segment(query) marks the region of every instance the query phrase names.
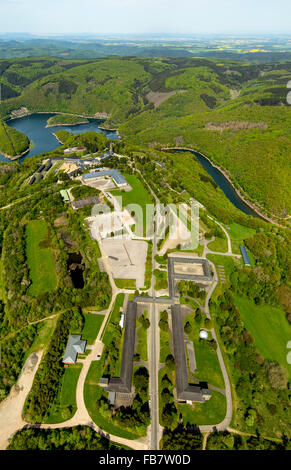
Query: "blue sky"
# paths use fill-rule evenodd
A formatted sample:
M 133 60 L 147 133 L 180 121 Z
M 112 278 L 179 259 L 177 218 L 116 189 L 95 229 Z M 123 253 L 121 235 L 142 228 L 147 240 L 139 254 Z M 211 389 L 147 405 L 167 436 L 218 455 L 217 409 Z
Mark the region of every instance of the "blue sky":
M 96 33 L 100 34 L 109 33 L 191 33 L 195 34 L 206 33 L 291 33 L 291 0 L 138 0 L 0 0 L 0 32 L 21 32 L 58 34 L 65 33 Z

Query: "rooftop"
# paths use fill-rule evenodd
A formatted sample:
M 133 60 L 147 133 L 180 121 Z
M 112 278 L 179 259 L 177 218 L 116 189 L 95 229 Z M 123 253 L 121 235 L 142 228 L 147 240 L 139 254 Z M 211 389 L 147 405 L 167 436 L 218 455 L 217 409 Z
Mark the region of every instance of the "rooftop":
M 86 206 L 91 204 L 95 204 L 100 203 L 100 200 L 97 198 L 99 197 L 89 197 L 87 198 L 71 202 L 71 207 L 74 209 L 78 209 Z
M 64 202 L 68 202 L 70 200 L 68 195 L 67 190 L 60 190 L 60 193 L 64 201 Z
M 176 368 L 175 370 L 176 374 L 176 385 L 177 399 L 180 401 L 184 401 L 205 402 L 205 390 L 199 385 L 189 384 L 188 377 L 188 372 L 185 349 L 183 324 L 181 310 L 181 305 L 176 304 L 171 307 L 172 323 L 172 329 L 174 353 Z M 210 390 L 206 393 L 211 395 Z
M 241 245 L 240 248 L 241 253 L 243 258 L 244 264 L 247 266 L 251 266 L 250 260 L 245 246 Z
M 130 393 L 132 386 L 133 359 L 135 347 L 136 327 L 137 305 L 135 302 L 128 302 L 125 318 L 125 322 L 123 344 L 121 364 L 120 377 L 115 377 L 110 379 L 107 391 L 120 392 Z
M 70 335 L 67 344 L 63 359 L 63 363 L 74 363 L 76 362 L 78 353 L 84 353 L 86 348 L 86 341 L 81 339 L 81 335 Z
M 177 256 L 173 254 L 168 256 L 168 269 L 169 287 L 170 297 L 175 296 L 175 280 L 184 280 L 193 281 L 197 283 L 212 283 L 212 274 L 210 265 L 209 261 L 205 258 L 198 258 L 182 256 Z
M 108 169 L 106 170 L 96 171 L 85 174 L 82 176 L 83 180 L 94 179 L 106 177 L 110 177 L 114 180 L 117 185 L 123 185 L 127 184 L 127 183 L 126 179 L 122 176 L 118 170 L 114 169 Z

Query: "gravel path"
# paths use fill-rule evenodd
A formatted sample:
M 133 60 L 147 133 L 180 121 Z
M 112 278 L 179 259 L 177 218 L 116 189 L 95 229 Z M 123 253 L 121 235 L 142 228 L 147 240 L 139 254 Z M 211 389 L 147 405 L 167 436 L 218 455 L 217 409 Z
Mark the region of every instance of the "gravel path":
M 22 411 L 27 396 L 32 386 L 35 374 L 37 370 L 43 354 L 43 351 L 39 351 L 38 353 L 34 353 L 29 356 L 24 365 L 17 383 L 13 386 L 9 395 L 0 405 L 0 450 L 5 450 L 9 444 L 10 438 L 20 429 L 26 424 L 22 417 Z

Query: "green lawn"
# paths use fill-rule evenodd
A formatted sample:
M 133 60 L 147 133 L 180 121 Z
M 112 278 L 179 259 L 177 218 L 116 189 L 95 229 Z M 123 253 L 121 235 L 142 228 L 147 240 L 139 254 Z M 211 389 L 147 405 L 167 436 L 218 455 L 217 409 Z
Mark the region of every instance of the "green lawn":
M 267 360 L 276 361 L 288 370 L 289 378 L 291 378 L 291 365 L 288 365 L 286 357 L 288 352 L 287 345 L 291 338 L 291 326 L 287 321 L 285 313 L 280 307 L 276 307 L 264 304 L 262 305 L 256 305 L 246 297 L 241 297 L 235 296 L 235 303 L 241 314 L 245 326 L 254 337 L 256 347 L 262 356 Z
M 148 360 L 147 341 L 147 332 L 148 330 L 144 328 L 142 324 L 137 320 L 137 344 L 136 353 L 139 354 L 142 361 L 146 361 Z M 145 309 L 144 313 L 144 317 L 147 318 L 147 312 Z
M 135 175 L 124 174 L 124 176 L 129 184 L 132 188 L 132 190 L 127 192 L 123 190 L 115 190 L 111 192 L 115 196 L 122 196 L 122 204 L 123 208 L 129 204 L 137 204 L 141 207 L 143 214 L 143 231 L 146 227 L 146 204 L 152 204 L 152 200 L 150 195 L 139 178 Z M 137 223 L 135 227 L 137 228 Z
M 55 317 L 42 322 L 41 321 L 38 325 L 37 334 L 31 346 L 31 347 L 27 352 L 27 357 L 31 354 L 35 352 L 35 353 L 45 348 L 49 344 L 51 336 L 52 336 L 57 321 L 57 317 Z
M 89 345 L 93 344 L 96 338 L 101 327 L 102 323 L 104 319 L 104 315 L 97 314 L 85 313 L 84 315 L 85 321 L 84 326 L 82 332 L 82 338 L 86 340 Z
M 224 235 L 224 238 L 217 237 L 216 236 L 214 241 L 208 244 L 208 248 L 212 251 L 226 253 L 228 249 L 228 246 L 226 237 Z
M 33 296 L 37 296 L 45 292 L 50 291 L 55 289 L 57 285 L 57 279 L 54 256 L 50 244 L 48 226 L 44 220 L 36 220 L 28 223 L 26 229 L 27 240 L 26 247 L 27 260 L 29 269 L 30 278 L 32 283 L 28 291 L 29 295 Z
M 160 290 L 169 288 L 168 287 L 168 280 L 167 271 L 165 271 L 156 269 L 154 270 L 155 280 L 156 278 L 155 286 L 155 290 Z
M 134 279 L 119 279 L 115 278 L 114 281 L 117 287 L 121 289 L 129 289 L 136 290 L 136 280 Z
M 91 365 L 88 373 L 86 378 L 84 390 L 84 398 L 86 407 L 92 419 L 100 428 L 106 432 L 122 437 L 129 439 L 134 439 L 139 438 L 137 434 L 129 431 L 124 428 L 114 425 L 110 418 L 110 416 L 106 416 L 106 414 L 102 414 L 102 410 L 97 406 L 97 400 L 102 396 L 107 397 L 107 393 L 104 393 L 104 389 L 98 385 L 100 379 L 102 375 L 103 356 L 100 361 L 94 361 Z
M 208 259 L 214 263 L 216 268 L 219 280 L 220 280 L 219 270 L 219 266 L 223 266 L 225 275 L 226 282 L 227 283 L 223 284 L 219 282 L 214 295 L 217 296 L 224 290 L 224 286 L 229 288 L 229 284 L 230 276 L 233 270 L 235 265 L 241 265 L 242 261 L 228 256 L 219 255 L 207 254 L 207 259 Z
M 160 329 L 160 363 L 165 363 L 166 357 L 171 354 L 172 354 L 170 346 L 170 333 L 168 329 L 168 331 L 164 331 Z
M 57 404 L 55 403 L 51 406 L 51 411 L 45 421 L 45 422 L 50 424 L 57 423 L 64 421 L 71 418 L 75 413 L 77 409 L 76 404 L 76 389 L 79 376 L 82 368 L 82 364 L 75 363 L 77 364 L 72 365 L 66 369 L 62 378 L 62 382 L 61 389 L 58 394 L 57 399 Z
M 207 401 L 204 403 L 194 403 L 194 410 L 191 405 L 183 404 L 177 404 L 178 414 L 181 413 L 184 425 L 212 425 L 219 424 L 225 418 L 226 412 L 226 400 L 224 396 L 220 393 L 212 390 L 212 396 L 209 401 Z
M 241 225 L 237 223 L 233 223 L 229 225 L 229 230 L 225 225 L 225 228 L 230 236 L 231 237 L 232 247 L 233 252 L 237 254 L 241 254 L 240 253 L 239 245 L 244 244 L 244 240 L 253 236 L 256 232 L 254 229 L 247 227 Z
M 204 381 L 212 385 L 222 389 L 225 387 L 223 377 L 218 359 L 216 352 L 211 350 L 211 349 L 205 340 L 199 341 L 199 334 L 200 328 L 193 319 L 193 315 L 191 314 L 186 317 L 185 322 L 189 322 L 192 326 L 192 332 L 188 335 L 190 340 L 193 342 L 194 346 L 195 355 L 196 359 L 197 369 L 194 374 L 194 377 L 200 381 Z
M 125 295 L 121 293 L 117 295 L 116 300 L 114 306 L 110 315 L 106 326 L 104 330 L 104 334 L 102 338 L 102 340 L 105 345 L 109 345 L 111 343 L 112 337 L 114 333 L 114 328 L 111 328 L 111 324 L 114 323 L 119 323 L 121 315 L 120 314 L 120 309 L 123 305 Z

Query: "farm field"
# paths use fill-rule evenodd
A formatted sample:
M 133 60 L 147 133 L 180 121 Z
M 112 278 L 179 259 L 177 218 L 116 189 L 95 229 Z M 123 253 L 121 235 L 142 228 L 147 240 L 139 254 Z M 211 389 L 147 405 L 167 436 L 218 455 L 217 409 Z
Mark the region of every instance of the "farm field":
M 32 283 L 28 290 L 30 296 L 37 296 L 45 292 L 54 290 L 57 285 L 57 278 L 53 253 L 50 245 L 50 241 L 48 227 L 44 220 L 35 220 L 28 223 L 26 228 L 27 240 L 26 251 L 30 277 Z
M 256 347 L 262 356 L 267 360 L 278 362 L 282 366 L 287 370 L 290 378 L 291 378 L 291 366 L 287 362 L 287 344 L 291 336 L 291 326 L 288 322 L 284 311 L 279 307 L 264 304 L 260 305 L 255 305 L 252 301 L 245 297 L 241 297 L 235 296 L 235 303 L 242 316 L 243 322 L 254 338 Z

